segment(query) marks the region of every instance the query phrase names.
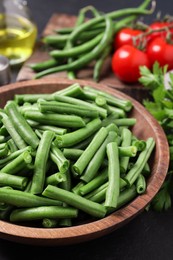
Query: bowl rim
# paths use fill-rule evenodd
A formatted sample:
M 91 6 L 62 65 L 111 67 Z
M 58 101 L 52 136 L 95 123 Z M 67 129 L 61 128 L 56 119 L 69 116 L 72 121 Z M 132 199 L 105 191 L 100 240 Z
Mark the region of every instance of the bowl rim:
M 94 239 L 107 234 L 113 231 L 128 222 L 143 210 L 150 202 L 159 190 L 165 179 L 167 173 L 169 162 L 169 146 L 164 131 L 156 120 L 144 107 L 144 106 L 133 98 L 121 92 L 115 88 L 109 87 L 105 84 L 101 84 L 86 80 L 73 80 L 52 78 L 48 79 L 31 80 L 13 83 L 0 88 L 0 95 L 11 90 L 17 90 L 24 87 L 29 87 L 30 85 L 53 84 L 63 84 L 61 85 L 72 84 L 77 82 L 82 86 L 86 84 L 98 89 L 103 88 L 107 92 L 120 98 L 131 100 L 136 110 L 141 113 L 145 113 L 147 122 L 152 123 L 156 134 L 158 135 L 157 144 L 161 148 L 158 150 L 160 159 L 158 162 L 157 168 L 154 169 L 155 173 L 154 176 L 151 176 L 148 182 L 147 188 L 147 192 L 133 199 L 130 203 L 104 218 L 89 223 L 71 227 L 66 227 L 49 229 L 22 226 L 0 220 L 0 237 L 5 239 L 22 243 L 45 245 L 63 245 L 72 244 L 89 240 Z M 164 152 L 164 160 L 162 160 L 163 156 L 163 150 Z M 140 209 L 137 205 L 140 205 Z

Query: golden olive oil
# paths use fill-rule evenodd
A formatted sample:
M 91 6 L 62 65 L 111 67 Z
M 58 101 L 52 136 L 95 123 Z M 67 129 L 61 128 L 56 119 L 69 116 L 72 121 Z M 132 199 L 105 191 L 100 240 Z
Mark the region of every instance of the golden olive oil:
M 32 53 L 34 45 L 36 39 L 37 31 L 36 27 L 32 22 L 21 16 L 14 15 L 0 14 L 0 54 L 5 56 L 10 60 L 10 64 L 13 65 L 21 63 L 28 59 Z

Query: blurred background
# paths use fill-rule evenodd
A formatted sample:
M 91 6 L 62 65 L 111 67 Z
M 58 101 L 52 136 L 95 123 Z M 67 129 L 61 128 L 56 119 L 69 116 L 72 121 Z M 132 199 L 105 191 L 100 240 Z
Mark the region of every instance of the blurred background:
M 80 8 L 81 8 L 88 5 L 93 5 L 98 9 L 101 11 L 105 12 L 109 12 L 118 9 L 130 7 L 136 7 L 142 3 L 144 1 L 140 0 L 120 0 L 122 1 L 114 0 L 91 0 L 87 1 L 83 0 L 82 1 L 78 0 L 67 0 L 69 1 L 61 0 L 27 0 L 28 4 L 31 10 L 32 16 L 36 23 L 38 27 L 38 31 L 40 35 L 45 26 L 49 18 L 51 17 L 52 13 L 65 13 L 75 15 L 77 15 Z M 163 16 L 167 14 L 173 15 L 173 2 L 169 0 L 156 0 L 156 9 L 153 15 L 152 15 L 145 17 L 145 21 L 148 22 L 153 21 L 154 17 L 155 18 L 157 13 L 161 11 L 161 13 Z

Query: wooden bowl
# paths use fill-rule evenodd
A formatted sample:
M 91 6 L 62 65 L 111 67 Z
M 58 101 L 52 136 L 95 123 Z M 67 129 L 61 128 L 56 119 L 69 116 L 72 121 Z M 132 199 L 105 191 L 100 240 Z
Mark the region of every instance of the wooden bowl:
M 145 139 L 152 136 L 155 139 L 156 145 L 152 158 L 151 165 L 152 172 L 151 176 L 148 180 L 146 193 L 137 197 L 127 205 L 118 210 L 112 214 L 102 219 L 85 224 L 66 228 L 55 228 L 51 229 L 27 227 L 8 223 L 4 221 L 0 221 L 0 238 L 27 244 L 42 245 L 64 245 L 77 243 L 97 238 L 105 235 L 113 231 L 127 223 L 138 214 L 143 211 L 146 206 L 153 198 L 161 187 L 167 173 L 169 162 L 169 149 L 166 137 L 162 129 L 155 119 L 149 114 L 143 106 L 132 98 L 116 90 L 103 85 L 81 80 L 78 80 L 81 86 L 90 85 L 97 89 L 105 91 L 120 98 L 128 99 L 132 101 L 134 108 L 131 113 L 131 116 L 137 118 L 137 123 L 133 129 L 134 134 L 141 139 Z M 1 107 L 5 106 L 6 100 L 13 99 L 14 94 L 31 93 L 50 93 L 64 88 L 77 81 L 72 81 L 64 79 L 44 79 L 40 80 L 20 82 L 5 86 L 0 88 L 0 93 Z

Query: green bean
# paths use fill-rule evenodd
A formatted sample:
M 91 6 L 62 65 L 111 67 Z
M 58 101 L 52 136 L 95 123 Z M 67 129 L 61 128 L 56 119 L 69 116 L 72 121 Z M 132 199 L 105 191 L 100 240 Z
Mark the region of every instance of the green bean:
M 121 158 L 122 159 L 128 157 L 128 158 L 133 157 L 135 157 L 137 154 L 137 150 L 136 146 L 129 146 L 125 147 L 118 147 L 119 155 Z M 120 166 L 121 168 L 121 165 Z
M 136 190 L 138 194 L 141 194 L 145 192 L 146 190 L 146 182 L 144 176 L 141 174 L 140 174 L 137 179 L 136 182 Z
M 122 135 L 122 140 L 121 147 L 126 147 L 131 145 L 132 136 L 132 132 L 128 129 L 124 128 L 122 130 L 121 137 Z M 127 170 L 129 162 L 129 158 L 130 160 L 129 156 L 124 156 L 126 157 L 121 157 L 120 159 L 120 163 L 121 173 L 123 173 L 124 174 Z M 136 150 L 135 152 L 137 152 Z
M 35 127 L 33 127 L 39 130 L 43 130 L 44 131 L 48 130 L 53 132 L 57 135 L 65 135 L 63 134 L 67 133 L 67 129 L 54 126 L 46 125 L 38 125 Z
M 5 147 L 0 148 L 0 158 L 4 157 L 8 155 L 9 149 L 7 143 L 3 146 Z
M 50 199 L 32 194 L 27 192 L 19 191 L 20 190 L 7 189 L 3 187 L 4 188 L 0 188 L 0 202 L 3 202 L 14 206 L 21 207 L 28 207 L 47 206 L 55 206 L 63 204 L 60 201 L 56 200 Z
M 85 54 L 77 60 L 74 61 L 68 64 L 63 65 L 48 69 L 38 73 L 35 76 L 35 78 L 39 78 L 48 74 L 49 74 L 66 70 L 75 70 L 80 69 L 92 61 L 93 59 L 98 57 L 98 55 L 100 55 L 107 45 L 112 41 L 113 33 L 113 25 L 112 20 L 106 17 L 105 16 L 106 26 L 105 32 L 103 36 L 103 37 L 98 45 L 94 48 L 88 53 Z
M 45 228 L 53 228 L 58 226 L 58 220 L 57 219 L 45 218 L 44 218 L 42 222 L 42 226 Z
M 120 119 L 115 119 L 114 122 L 117 126 L 123 126 L 128 127 L 132 126 L 136 124 L 136 118 L 118 118 Z
M 82 181 L 78 182 L 72 189 L 72 192 L 76 194 L 80 195 L 80 188 L 84 186 L 86 184 Z
M 130 14 L 147 14 L 151 12 L 152 11 L 145 10 L 146 6 L 150 3 L 150 0 L 145 0 L 143 3 L 143 5 L 138 7 L 139 8 L 129 8 L 115 11 L 111 12 L 106 15 L 109 19 L 116 19 L 122 16 L 124 16 Z M 81 25 L 74 29 L 70 35 L 70 40 L 74 42 L 83 31 L 90 28 L 94 25 L 103 21 L 104 20 L 104 16 L 99 16 L 101 17 L 97 17 L 90 20 L 88 22 Z
M 9 148 L 11 153 L 12 153 L 18 150 L 18 148 L 15 143 L 13 139 L 9 139 L 7 142 Z
M 30 146 L 29 146 L 27 147 L 26 147 L 22 149 L 16 151 L 8 155 L 7 157 L 0 159 L 0 166 L 2 169 L 3 165 L 5 165 L 16 158 L 21 154 L 26 151 L 29 151 L 31 153 L 32 150 Z
M 68 169 L 70 165 L 70 163 L 65 157 L 61 150 L 52 143 L 51 148 L 50 157 L 55 164 L 57 164 L 58 170 L 59 168 L 60 173 L 65 173 Z
M 53 59 L 51 59 L 37 63 L 29 64 L 29 67 L 33 69 L 34 71 L 38 72 L 46 69 L 51 68 L 58 65 L 58 64 L 57 60 L 56 60 L 52 58 Z
M 116 210 L 130 202 L 133 198 L 134 200 L 134 196 L 135 198 L 137 194 L 135 185 L 132 185 L 130 188 L 126 189 L 120 193 L 119 197 L 118 198 Z M 115 211 L 115 209 L 108 208 L 110 209 L 107 210 L 107 214 L 109 214 Z
M 51 113 L 43 114 L 41 112 L 33 111 L 26 111 L 24 115 L 26 119 L 30 119 L 38 122 L 44 124 L 49 124 L 51 125 L 63 127 L 78 128 L 85 126 L 85 122 L 84 121 L 81 117 L 72 115 L 67 115 Z
M 106 154 L 106 148 L 107 144 L 116 140 L 117 133 L 116 135 L 116 133 L 111 131 L 111 132 L 108 133 L 108 135 L 99 148 L 96 152 L 93 157 L 90 161 L 86 168 L 82 177 L 81 176 L 81 180 L 86 181 L 84 182 L 89 182 L 97 175 L 98 171 L 101 166 Z M 93 141 L 94 143 L 94 140 Z
M 84 140 L 88 137 L 95 133 L 100 127 L 101 125 L 101 121 L 99 118 L 95 118 L 97 119 L 94 119 L 90 122 L 84 127 L 70 133 L 65 134 L 61 136 L 57 136 L 55 140 L 55 146 L 56 144 L 59 148 L 66 147 L 71 147 L 78 143 L 79 143 Z
M 126 113 L 123 109 L 115 107 L 109 105 L 108 108 L 111 113 L 116 115 L 118 119 L 119 118 L 125 118 L 126 117 Z
M 149 165 L 148 162 L 147 162 L 144 167 L 142 171 L 142 175 L 146 178 L 150 176 L 151 174 L 151 170 Z
M 72 208 L 66 208 L 59 206 L 42 206 L 38 207 L 23 209 L 14 209 L 10 215 L 10 221 L 14 222 L 25 221 L 30 221 L 42 219 L 47 218 L 65 218 L 63 217 L 70 218 L 76 218 L 77 216 L 78 211 L 76 209 Z
M 103 35 L 103 33 L 101 33 L 94 38 L 87 42 L 82 44 L 79 46 L 73 47 L 66 50 L 54 50 L 50 52 L 50 55 L 54 58 L 56 59 L 59 58 L 73 57 L 78 56 L 84 53 L 89 51 L 98 44 L 101 39 L 102 39 Z
M 108 187 L 106 193 L 105 203 L 104 205 L 108 208 L 116 208 L 119 194 L 120 192 L 120 175 L 119 158 L 118 147 L 116 143 L 117 142 L 107 143 L 107 147 L 108 165 Z
M 86 184 L 82 185 L 82 186 L 79 190 L 79 192 L 82 196 L 92 191 L 97 188 L 101 185 L 107 181 L 108 177 L 108 172 L 107 168 L 105 169 L 94 178 Z
M 73 160 L 75 160 L 79 158 L 83 152 L 84 150 L 72 148 L 64 148 L 63 151 L 64 156 L 68 159 Z
M 10 139 L 10 137 L 6 137 L 2 135 L 0 135 L 0 143 L 3 143 Z
M 91 142 L 88 146 L 84 151 L 82 154 L 72 167 L 74 171 L 77 175 L 82 175 L 82 174 L 90 161 L 95 154 L 98 149 L 104 141 L 108 134 L 107 128 L 101 127 L 99 131 L 96 134 Z
M 138 151 L 140 151 L 144 150 L 146 146 L 146 142 L 143 140 L 138 140 L 138 139 L 133 137 L 132 140 L 132 145 L 136 146 Z
M 71 179 L 71 175 L 69 169 L 66 173 L 66 180 L 60 184 L 60 187 L 65 190 L 70 191 L 71 191 L 71 185 L 72 187 Z M 60 220 L 59 225 L 62 226 L 68 226 L 68 227 L 72 225 L 72 222 L 70 218 L 64 218 Z M 68 204 L 67 203 L 63 203 L 64 208 L 65 207 L 68 207 Z
M 105 200 L 105 197 L 108 185 L 108 181 L 106 182 L 99 187 L 95 189 L 89 193 L 84 196 L 86 198 L 95 202 L 101 203 L 102 202 Z M 120 189 L 124 189 L 124 188 L 127 184 L 121 177 L 120 179 Z M 121 196 L 122 191 L 120 194 Z M 118 199 L 119 201 L 119 196 Z
M 40 112 L 44 113 L 48 112 L 59 113 L 72 114 L 81 116 L 86 117 L 98 117 L 98 111 L 95 109 L 87 108 L 79 105 L 69 104 L 71 103 L 66 103 L 55 101 L 50 101 L 38 100 L 38 104 Z
M 139 154 L 138 158 L 135 163 L 134 165 L 127 174 L 124 179 L 128 182 L 127 183 L 130 187 L 135 182 L 139 175 L 142 171 L 150 156 L 154 148 L 155 144 L 155 142 L 153 138 L 148 138 L 146 142 L 146 148 Z
M 20 114 L 14 101 L 8 101 L 5 107 L 5 111 L 7 111 L 7 113 L 14 126 L 16 130 L 21 136 L 24 141 L 29 145 L 35 149 L 38 146 L 39 140 L 34 132 L 30 126 L 26 121 L 24 117 Z
M 47 197 L 52 198 L 56 200 L 59 200 L 68 204 L 76 208 L 81 210 L 94 217 L 101 218 L 105 216 L 106 212 L 106 211 L 105 207 L 99 204 L 88 200 L 80 196 L 69 191 L 64 190 L 57 187 L 51 186 L 53 185 L 48 185 L 46 189 L 44 190 L 42 194 Z
M 11 119 L 4 113 L 3 116 L 2 121 L 8 132 L 15 144 L 19 149 L 22 149 L 26 147 L 27 145 L 23 139 L 15 128 L 14 124 L 13 124 Z
M 80 83 L 75 83 L 71 85 L 66 88 L 63 89 L 55 92 L 54 91 L 53 96 L 56 95 L 60 95 L 72 97 L 77 97 L 83 95 L 83 90 L 79 84 Z
M 45 182 L 46 187 L 49 183 L 50 184 L 55 186 L 62 182 L 65 182 L 66 180 L 66 175 L 59 172 L 58 172 L 56 173 L 55 173 L 51 175 L 46 177 Z
M 93 79 L 97 82 L 101 79 L 100 78 L 101 71 L 106 59 L 110 53 L 111 52 L 111 48 L 109 45 L 104 51 L 100 58 L 96 61 L 96 63 L 94 67 Z
M 85 94 L 85 89 L 89 94 L 89 90 L 93 96 L 102 95 L 106 98 L 108 104 L 109 104 L 122 109 L 126 111 L 130 111 L 132 107 L 132 105 L 131 101 L 127 100 L 124 100 L 111 95 L 111 94 L 98 90 L 89 86 L 84 86 L 84 92 Z
M 26 187 L 28 180 L 28 178 L 20 176 L 17 176 L 1 172 L 0 175 L 0 186 L 8 186 L 18 189 L 24 190 L 25 186 Z
M 46 166 L 53 138 L 54 138 L 54 133 L 50 131 L 45 131 L 43 134 L 38 147 L 36 154 L 35 162 L 34 167 L 34 173 L 31 186 L 31 193 L 36 194 L 38 194 L 42 192 L 44 187 L 45 178 L 46 170 Z
M 104 118 L 108 117 L 107 116 L 107 112 L 106 109 L 102 108 L 90 103 L 76 98 L 64 96 L 56 95 L 55 93 L 54 97 L 56 101 L 70 103 L 68 104 L 78 105 L 82 108 L 83 106 L 83 109 L 87 108 L 87 109 L 91 108 L 89 109 L 97 110 L 100 116 Z
M 2 168 L 1 168 L 0 172 L 3 172 L 9 174 L 15 174 L 17 173 L 21 170 L 25 168 L 28 163 L 29 165 L 32 161 L 32 159 L 31 152 L 30 152 L 26 150 L 27 151 L 22 152 L 22 153 L 7 164 Z
M 19 105 L 23 105 L 26 102 L 28 102 L 32 104 L 36 102 L 37 102 L 38 99 L 51 100 L 53 100 L 53 95 L 51 94 L 46 94 L 40 93 L 42 94 L 15 94 L 14 98 L 15 102 Z

